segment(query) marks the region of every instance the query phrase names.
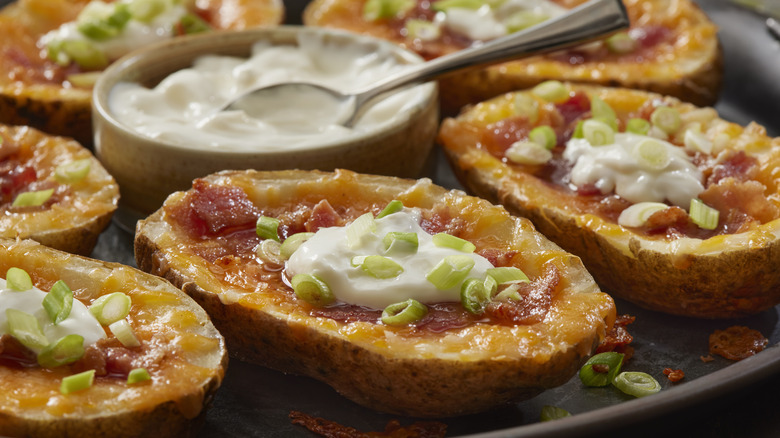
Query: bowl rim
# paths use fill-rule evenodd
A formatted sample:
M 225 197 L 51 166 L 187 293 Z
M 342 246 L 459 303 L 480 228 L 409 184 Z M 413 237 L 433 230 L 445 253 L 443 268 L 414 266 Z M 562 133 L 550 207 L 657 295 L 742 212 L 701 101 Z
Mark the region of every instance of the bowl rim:
M 388 136 L 404 129 L 432 105 L 438 110 L 438 83 L 434 81 L 416 85 L 423 90 L 419 103 L 413 109 L 395 117 L 388 123 L 378 125 L 379 129 L 362 130 L 334 140 L 318 142 L 308 146 L 297 146 L 291 150 L 235 149 L 226 149 L 202 147 L 190 147 L 170 141 L 151 138 L 141 134 L 115 117 L 109 106 L 109 97 L 115 85 L 121 82 L 142 82 L 143 76 L 132 80 L 127 78 L 127 73 L 137 66 L 149 63 L 149 59 L 159 59 L 161 54 L 177 48 L 196 46 L 206 40 L 221 39 L 218 51 L 245 47 L 248 52 L 255 43 L 264 40 L 283 40 L 285 44 L 297 44 L 296 34 L 305 33 L 329 36 L 344 41 L 354 40 L 355 43 L 373 45 L 394 55 L 400 62 L 407 63 L 426 62 L 423 58 L 414 52 L 388 41 L 371 36 L 330 28 L 296 25 L 280 25 L 278 26 L 187 35 L 149 45 L 125 55 L 113 63 L 98 77 L 92 92 L 92 104 L 93 120 L 105 123 L 135 141 L 184 153 L 196 151 L 200 154 L 209 154 L 234 157 L 263 155 L 279 157 L 296 155 L 309 152 L 337 151 L 370 142 L 372 138 Z M 93 129 L 94 142 L 96 151 L 101 148 L 99 129 L 97 122 Z M 211 50 L 194 56 L 193 59 L 215 53 L 214 46 L 210 45 Z M 188 68 L 191 64 L 177 68 Z M 171 70 L 167 76 L 178 70 Z

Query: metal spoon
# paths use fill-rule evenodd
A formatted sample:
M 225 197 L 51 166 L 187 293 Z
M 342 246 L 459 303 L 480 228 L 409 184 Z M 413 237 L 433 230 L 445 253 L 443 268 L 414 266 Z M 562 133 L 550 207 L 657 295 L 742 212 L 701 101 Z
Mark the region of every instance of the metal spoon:
M 294 108 L 301 111 L 309 109 L 315 110 L 319 116 L 325 116 L 331 119 L 331 123 L 351 127 L 377 98 L 401 87 L 422 83 L 455 71 L 478 67 L 560 49 L 589 42 L 629 26 L 629 20 L 622 0 L 592 0 L 554 19 L 548 20 L 534 27 L 499 38 L 478 46 L 449 54 L 424 63 L 417 64 L 396 74 L 381 79 L 366 89 L 347 94 L 318 84 L 302 82 L 279 83 L 250 91 L 227 104 L 223 110 L 244 110 L 249 116 L 261 119 L 281 113 L 280 105 L 300 101 L 300 96 L 305 96 L 306 102 L 305 108 Z

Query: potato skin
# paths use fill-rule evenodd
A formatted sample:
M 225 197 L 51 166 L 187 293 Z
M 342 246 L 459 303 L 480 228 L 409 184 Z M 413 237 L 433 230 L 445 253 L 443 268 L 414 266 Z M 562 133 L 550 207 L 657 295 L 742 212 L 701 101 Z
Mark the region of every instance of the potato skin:
M 605 291 L 649 309 L 677 315 L 710 319 L 743 317 L 761 312 L 780 303 L 780 271 L 773 268 L 780 263 L 779 220 L 774 220 L 753 231 L 734 235 L 716 236 L 709 239 L 650 239 L 591 214 L 580 214 L 554 189 L 521 169 L 514 168 L 465 141 L 460 143 L 453 135 L 458 122 L 474 118 L 478 111 L 465 111 L 459 117 L 444 122 L 439 139 L 457 177 L 471 193 L 503 205 L 514 214 L 529 218 L 542 233 L 568 251 L 580 256 L 591 274 Z M 764 129 L 754 124 L 744 128 L 715 118 L 708 123 L 733 137 L 733 144 L 759 156 L 764 182 L 773 180 L 772 169 L 779 153 L 780 139 L 769 139 Z M 684 111 L 696 111 L 695 107 L 675 99 L 641 91 L 570 85 L 574 89 L 599 94 L 607 101 L 642 102 L 653 99 L 661 100 Z M 767 184 L 768 197 L 776 197 L 777 181 Z
M 382 339 L 370 337 L 364 342 L 347 339 L 338 333 L 348 329 L 341 323 L 330 323 L 343 328 L 333 328 L 304 312 L 281 316 L 274 310 L 239 302 L 225 303 L 219 291 L 206 291 L 166 254 L 168 248 L 162 248 L 156 239 L 157 232 L 165 228 L 162 209 L 138 224 L 135 246 L 138 266 L 143 270 L 162 276 L 181 288 L 204 307 L 227 340 L 231 354 L 239 358 L 282 371 L 316 378 L 326 383 L 351 400 L 375 410 L 409 416 L 433 418 L 461 415 L 483 411 L 504 403 L 530 398 L 548 388 L 563 384 L 574 374 L 600 341 L 606 328 L 614 319 L 614 306 L 603 293 L 594 296 L 594 307 L 583 313 L 594 312 L 593 319 L 602 323 L 577 333 L 575 342 L 547 350 L 541 346 L 524 356 L 487 359 L 446 358 L 431 352 L 427 357 L 376 346 Z M 590 278 L 576 258 L 565 256 L 573 273 L 570 287 L 577 290 L 594 292 Z M 272 181 L 301 177 L 302 171 L 256 173 L 257 179 L 267 179 L 264 184 L 273 185 Z M 377 180 L 382 181 L 386 189 L 393 184 L 399 184 L 393 191 L 409 186 L 400 179 L 371 177 L 363 185 L 368 193 Z M 549 250 L 558 253 L 559 249 L 537 234 Z M 425 197 L 441 196 L 442 192 L 432 190 L 433 194 L 426 192 Z M 362 176 L 348 176 L 360 182 Z M 532 330 L 546 330 L 535 326 Z M 349 328 L 354 332 L 361 328 Z

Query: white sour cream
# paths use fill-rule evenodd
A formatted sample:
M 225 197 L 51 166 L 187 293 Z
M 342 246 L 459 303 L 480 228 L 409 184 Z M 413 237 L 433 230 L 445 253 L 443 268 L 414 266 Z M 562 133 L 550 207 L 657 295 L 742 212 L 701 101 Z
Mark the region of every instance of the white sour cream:
M 444 26 L 459 34 L 465 35 L 476 41 L 484 41 L 507 35 L 514 15 L 520 13 L 537 15 L 550 19 L 565 14 L 568 10 L 548 0 L 508 0 L 493 10 L 488 4 L 477 9 L 455 8 L 455 7 L 447 9 L 441 21 Z
M 297 249 L 289 259 L 285 271 L 289 278 L 301 273 L 317 275 L 329 286 L 337 300 L 351 304 L 382 310 L 390 304 L 401 302 L 411 298 L 423 303 L 460 302 L 460 284 L 448 290 L 439 290 L 425 277 L 445 256 L 466 254 L 476 262 L 468 277 L 485 278 L 487 270 L 493 266 L 486 258 L 473 253 L 465 253 L 453 249 L 434 246 L 431 235 L 420 227 L 419 211 L 405 209 L 401 212 L 395 213 L 376 220 L 376 231 L 364 237 L 360 245 L 354 248 L 347 246 L 346 227 L 333 227 L 320 229 L 316 234 Z M 390 258 L 402 266 L 404 271 L 396 277 L 388 279 L 377 279 L 367 274 L 359 267 L 351 266 L 353 256 L 380 255 Z M 419 246 L 415 253 L 385 253 L 382 240 L 387 233 L 393 231 L 417 233 Z
M 614 144 L 593 147 L 587 140 L 574 138 L 567 143 L 563 158 L 574 164 L 571 174 L 571 183 L 579 187 L 593 184 L 604 194 L 613 192 L 633 203 L 646 202 L 663 202 L 667 200 L 673 204 L 688 209 L 691 200 L 704 190 L 702 173 L 691 161 L 690 157 L 682 149 L 662 140 L 653 139 L 666 150 L 669 160 L 665 167 L 658 169 L 649 169 L 640 162 L 633 151 L 638 144 L 650 137 L 629 133 L 616 133 Z
M 279 100 L 294 100 L 297 105 L 280 105 L 266 118 L 251 118 L 243 111 L 218 111 L 228 102 L 252 89 L 282 82 L 313 82 L 346 92 L 369 86 L 380 78 L 405 68 L 391 54 L 389 48 L 357 44 L 347 46 L 329 43 L 317 34 L 301 34 L 296 45 L 273 45 L 262 41 L 255 44 L 249 59 L 220 56 L 204 56 L 196 60 L 192 67 L 173 73 L 151 90 L 136 83 L 120 83 L 112 90 L 109 100 L 110 111 L 120 122 L 144 136 L 195 149 L 215 149 L 236 151 L 255 150 L 273 151 L 309 147 L 369 131 L 392 123 L 413 109 L 422 105 L 425 93 L 421 91 L 426 84 L 392 94 L 378 102 L 351 128 L 333 124 L 331 113 L 339 109 L 325 109 L 310 95 L 279 96 Z
M 26 291 L 16 291 L 8 288 L 5 279 L 0 279 L 0 335 L 9 333 L 9 329 L 6 314 L 6 310 L 10 308 L 22 311 L 32 315 L 38 319 L 43 332 L 47 339 L 52 343 L 67 335 L 74 334 L 81 335 L 84 339 L 84 347 L 89 346 L 106 337 L 104 329 L 83 303 L 74 298 L 70 315 L 56 326 L 43 308 L 42 302 L 47 293 L 35 287 Z M 33 349 L 35 353 L 40 353 L 40 349 Z

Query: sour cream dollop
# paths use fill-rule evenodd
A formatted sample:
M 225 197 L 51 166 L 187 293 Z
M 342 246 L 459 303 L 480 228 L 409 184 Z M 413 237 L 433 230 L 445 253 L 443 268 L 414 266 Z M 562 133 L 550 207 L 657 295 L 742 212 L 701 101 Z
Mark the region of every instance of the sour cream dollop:
M 351 304 L 377 309 L 412 298 L 422 303 L 460 302 L 460 284 L 447 290 L 439 290 L 425 277 L 444 257 L 452 255 L 467 255 L 475 261 L 468 277 L 485 278 L 488 269 L 494 268 L 490 262 L 479 254 L 462 252 L 455 249 L 436 246 L 433 242 L 433 237 L 420 227 L 420 213 L 412 208 L 404 210 L 375 220 L 376 231 L 364 236 L 359 245 L 352 247 L 347 244 L 346 227 L 331 227 L 321 229 L 295 251 L 287 262 L 286 273 L 290 279 L 297 274 L 312 274 L 321 278 L 331 289 L 337 300 Z M 403 272 L 394 278 L 378 279 L 367 274 L 359 267 L 352 266 L 351 261 L 354 256 L 381 255 L 392 259 L 403 267 Z M 419 246 L 415 253 L 393 252 L 386 253 L 382 241 L 385 235 L 392 231 L 417 233 Z
M 313 95 L 279 95 L 279 99 L 297 101 L 295 106 L 282 105 L 269 118 L 252 118 L 243 111 L 219 111 L 225 104 L 253 89 L 282 82 L 313 82 L 346 92 L 370 86 L 380 78 L 405 68 L 392 54 L 390 48 L 371 44 L 335 44 L 317 33 L 300 33 L 297 45 L 273 45 L 267 41 L 256 42 L 249 58 L 210 55 L 197 58 L 191 67 L 175 72 L 151 89 L 136 83 L 120 83 L 112 90 L 109 100 L 110 112 L 123 124 L 145 136 L 196 149 L 215 149 L 237 151 L 253 150 L 274 151 L 308 147 L 363 133 L 393 123 L 424 103 L 427 85 L 418 86 L 392 94 L 372 106 L 352 128 L 332 124 L 329 113 L 338 109 L 323 111 Z
M 439 20 L 446 27 L 456 32 L 467 36 L 473 40 L 484 41 L 500 37 L 511 33 L 512 21 L 519 13 L 528 16 L 535 16 L 542 20 L 551 19 L 565 14 L 568 10 L 548 0 L 507 0 L 494 9 L 488 3 L 477 9 L 471 9 L 454 7 L 448 8 Z
M 81 335 L 84 339 L 83 345 L 86 347 L 95 343 L 100 339 L 106 338 L 105 330 L 84 304 L 77 299 L 73 300 L 72 308 L 69 316 L 59 323 L 55 325 L 42 306 L 42 302 L 47 293 L 35 287 L 29 290 L 23 291 L 12 290 L 8 287 L 5 279 L 0 279 L 0 335 L 10 333 L 6 313 L 6 309 L 16 309 L 32 315 L 37 319 L 47 340 L 52 343 L 67 335 L 74 334 Z M 36 353 L 40 353 L 41 349 L 30 348 Z

